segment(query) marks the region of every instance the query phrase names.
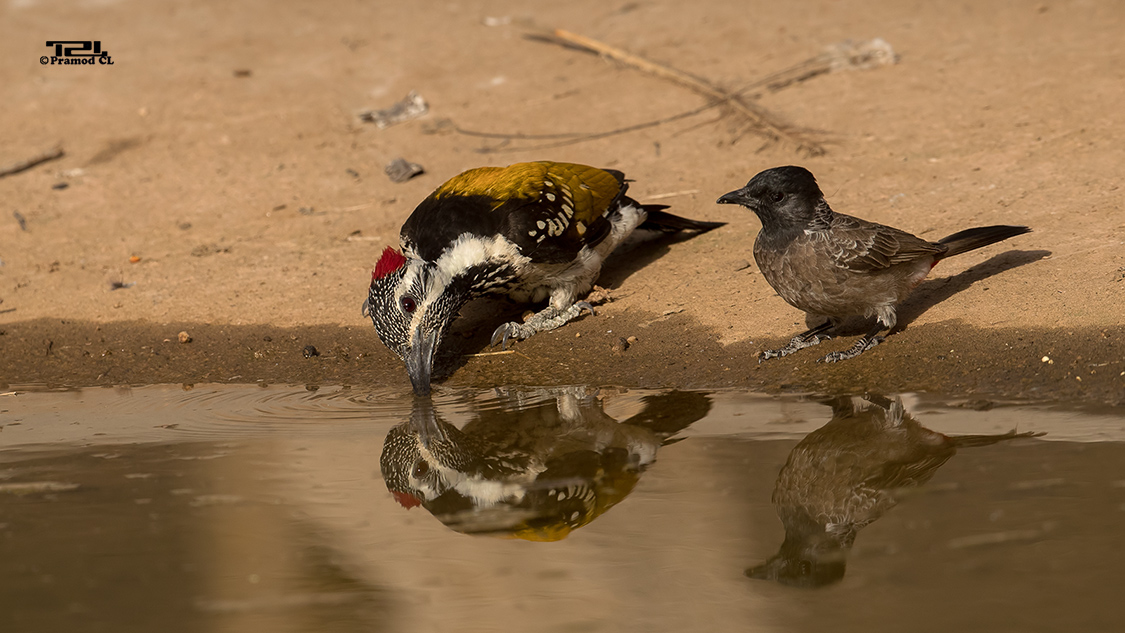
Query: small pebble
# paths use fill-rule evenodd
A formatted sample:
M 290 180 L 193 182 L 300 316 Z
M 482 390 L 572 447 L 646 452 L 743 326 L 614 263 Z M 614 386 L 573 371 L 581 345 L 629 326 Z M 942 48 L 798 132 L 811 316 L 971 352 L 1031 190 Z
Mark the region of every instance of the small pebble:
M 185 331 L 181 331 L 178 335 L 178 341 L 182 344 L 190 343 L 193 340 L 189 333 Z
M 302 352 L 305 358 L 310 358 L 315 357 L 320 355 L 316 347 L 312 345 L 308 345 L 303 348 Z
M 615 354 L 619 354 L 624 353 L 628 349 L 629 345 L 628 340 L 624 337 L 617 337 L 611 345 L 611 349 Z
M 635 344 L 638 340 L 639 339 L 635 336 L 629 336 L 626 340 L 629 345 L 631 345 Z
M 581 337 L 581 333 L 580 332 L 576 332 L 578 333 L 575 333 L 575 338 L 579 338 Z
M 395 159 L 385 167 L 384 171 L 392 182 L 399 183 L 405 182 L 418 175 L 424 173 L 424 169 L 421 165 L 408 161 L 400 157 Z

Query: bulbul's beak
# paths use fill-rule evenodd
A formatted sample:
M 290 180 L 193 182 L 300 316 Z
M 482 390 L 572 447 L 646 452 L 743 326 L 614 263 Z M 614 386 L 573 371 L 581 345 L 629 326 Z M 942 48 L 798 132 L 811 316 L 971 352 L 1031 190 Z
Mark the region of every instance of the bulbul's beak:
M 737 204 L 745 206 L 747 205 L 748 199 L 746 188 L 743 188 L 738 190 L 727 193 L 720 197 L 717 201 L 718 204 Z
M 409 351 L 405 358 L 406 368 L 411 381 L 414 393 L 421 396 L 428 395 L 430 391 L 430 384 L 433 356 L 440 334 L 436 332 L 425 332 L 420 325 L 414 330 Z

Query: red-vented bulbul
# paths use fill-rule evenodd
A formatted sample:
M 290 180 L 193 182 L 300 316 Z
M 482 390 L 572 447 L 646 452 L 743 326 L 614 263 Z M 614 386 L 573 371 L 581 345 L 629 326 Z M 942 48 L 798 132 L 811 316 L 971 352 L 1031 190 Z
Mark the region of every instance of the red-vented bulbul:
M 791 586 L 814 588 L 838 582 L 844 577 L 848 557 L 858 532 L 893 508 L 909 489 L 922 486 L 961 448 L 986 446 L 1010 440 L 1038 437 L 1043 433 L 1011 431 L 1005 434 L 949 436 L 927 429 L 905 410 L 900 399 L 869 395 L 863 398 L 839 397 L 826 402 L 833 408 L 832 420 L 803 439 L 792 450 L 777 479 L 772 501 L 785 529 L 785 538 L 777 554 L 762 564 L 745 571 L 750 578 L 772 580 Z
M 832 362 L 853 358 L 883 341 L 880 331 L 893 329 L 897 320 L 895 306 L 906 297 L 940 260 L 1029 232 L 1029 227 L 999 225 L 966 229 L 931 243 L 901 230 L 831 211 L 812 173 L 799 166 L 785 166 L 766 170 L 753 177 L 744 188 L 723 195 L 716 202 L 746 206 L 758 216 L 763 226 L 754 244 L 754 257 L 765 279 L 789 304 L 807 313 L 812 321 L 822 317 L 826 321 L 794 337 L 785 347 L 760 353 L 759 361 L 784 356 L 833 337 L 832 332 L 845 317 L 860 315 L 877 317 L 874 326 L 849 349 L 830 353 L 819 361 Z

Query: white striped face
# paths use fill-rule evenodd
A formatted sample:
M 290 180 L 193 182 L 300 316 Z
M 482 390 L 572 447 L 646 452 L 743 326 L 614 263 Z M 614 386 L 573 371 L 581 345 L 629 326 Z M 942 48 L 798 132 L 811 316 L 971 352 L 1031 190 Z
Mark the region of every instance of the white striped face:
M 516 245 L 502 237 L 483 238 L 464 233 L 433 263 L 409 256 L 401 267 L 372 282 L 369 298 L 365 306 L 383 343 L 401 358 L 405 358 L 416 341 L 411 340 L 419 331 L 435 339 L 434 346 L 438 343 L 445 328 L 471 296 L 504 284 L 510 279 L 513 262 L 517 266 L 530 260 L 520 254 Z M 404 244 L 404 252 L 408 255 L 414 251 Z

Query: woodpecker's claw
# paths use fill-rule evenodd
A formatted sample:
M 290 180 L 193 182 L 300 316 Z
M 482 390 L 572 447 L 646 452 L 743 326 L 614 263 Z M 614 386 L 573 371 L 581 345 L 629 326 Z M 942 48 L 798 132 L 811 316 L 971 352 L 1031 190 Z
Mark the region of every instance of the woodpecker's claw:
M 496 346 L 499 342 L 503 351 L 509 339 L 524 340 L 539 332 L 553 330 L 565 324 L 580 315 L 583 310 L 589 311 L 592 315 L 596 315 L 592 305 L 585 301 L 573 303 L 569 308 L 561 311 L 550 306 L 532 316 L 527 322 L 522 324 L 511 322 L 503 324 L 496 329 L 491 337 L 490 346 Z
M 596 313 L 591 303 L 584 301 L 574 303 L 573 306 L 579 309 L 578 310 L 575 315 L 576 316 L 580 315 L 582 310 L 588 310 L 592 316 L 596 316 Z
M 505 351 L 508 340 L 513 336 L 512 328 L 514 326 L 518 327 L 518 324 L 512 323 L 504 323 L 497 328 L 492 335 L 490 342 L 490 347 L 495 347 L 499 342 L 501 345 L 501 349 Z

